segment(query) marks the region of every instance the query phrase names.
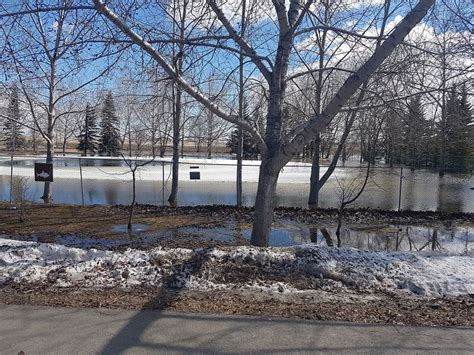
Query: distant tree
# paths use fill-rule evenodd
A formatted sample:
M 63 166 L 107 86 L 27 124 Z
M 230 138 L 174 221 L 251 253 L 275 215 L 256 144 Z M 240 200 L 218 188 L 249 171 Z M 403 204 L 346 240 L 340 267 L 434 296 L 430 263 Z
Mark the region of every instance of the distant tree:
M 117 117 L 116 112 L 115 106 L 112 94 L 109 92 L 106 97 L 104 103 L 102 111 L 102 116 L 100 138 L 100 143 L 99 150 L 100 154 L 114 156 L 118 155 L 120 151 L 120 138 L 118 128 L 119 121 Z
M 446 161 L 446 167 L 453 169 L 466 169 L 469 165 L 469 152 L 470 141 L 474 139 L 470 128 L 472 120 L 472 110 L 468 100 L 468 93 L 464 85 L 458 92 L 454 86 L 448 96 L 446 104 L 446 148 L 447 152 Z
M 426 142 L 425 136 L 427 135 L 429 131 L 428 126 L 426 121 L 420 96 L 413 97 L 408 104 L 408 111 L 405 115 L 403 125 L 403 135 L 404 139 L 403 146 L 403 157 L 402 161 L 413 169 L 416 167 L 422 154 L 423 147 Z
M 258 158 L 259 151 L 258 146 L 255 142 L 251 134 L 244 130 L 243 135 L 243 159 L 254 159 Z M 231 153 L 237 154 L 238 144 L 239 130 L 235 128 L 232 132 L 226 146 L 231 149 Z
M 242 159 L 257 159 L 259 152 L 258 145 L 251 133 L 248 131 L 240 131 L 238 127 L 232 131 L 226 146 L 231 149 L 231 153 L 238 154 L 239 148 L 239 141 L 240 137 L 239 134 L 242 134 Z M 242 104 L 242 113 L 244 121 L 250 121 L 251 119 L 249 112 L 249 108 L 247 102 L 244 100 Z M 254 113 L 254 116 L 259 115 L 256 113 Z M 257 117 L 252 117 L 254 119 Z
M 86 107 L 84 124 L 78 137 L 79 143 L 77 149 L 82 152 L 84 156 L 87 156 L 89 152 L 93 154 L 98 150 L 98 130 L 97 126 L 95 109 L 89 106 L 89 103 Z
M 6 117 L 3 128 L 4 134 L 4 140 L 6 147 L 9 151 L 14 152 L 18 149 L 23 147 L 25 143 L 25 139 L 22 131 L 21 124 L 21 116 L 19 106 L 18 89 L 14 86 L 13 86 L 10 94 Z
M 403 144 L 403 127 L 402 116 L 398 112 L 390 111 L 387 114 L 388 116 L 384 123 L 383 136 L 383 142 L 385 150 L 385 160 L 392 168 L 394 164 L 400 164 L 401 160 Z

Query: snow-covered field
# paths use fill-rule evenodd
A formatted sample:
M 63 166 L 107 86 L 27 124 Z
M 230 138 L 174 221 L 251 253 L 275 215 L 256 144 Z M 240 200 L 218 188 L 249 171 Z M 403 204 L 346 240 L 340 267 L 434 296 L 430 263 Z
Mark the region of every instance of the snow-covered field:
M 347 287 L 371 293 L 381 291 L 409 293 L 435 297 L 474 294 L 474 258 L 468 255 L 458 256 L 430 253 L 373 252 L 347 248 L 331 248 L 308 245 L 286 248 L 227 247 L 206 249 L 171 249 L 157 248 L 145 251 L 133 249 L 122 251 L 72 248 L 61 245 L 13 240 L 0 237 L 0 285 L 5 282 L 26 283 L 43 283 L 59 287 L 73 286 L 90 287 L 116 287 L 127 288 L 139 285 L 151 287 L 164 286 L 205 291 L 216 289 L 231 289 L 254 290 L 279 293 L 312 292 L 311 287 L 295 287 L 291 280 L 325 280 L 329 282 L 329 291 Z M 246 270 L 250 265 L 259 277 L 252 277 L 251 272 L 245 282 L 233 277 L 231 270 Z M 283 275 L 282 281 L 275 282 L 268 276 L 274 274 Z

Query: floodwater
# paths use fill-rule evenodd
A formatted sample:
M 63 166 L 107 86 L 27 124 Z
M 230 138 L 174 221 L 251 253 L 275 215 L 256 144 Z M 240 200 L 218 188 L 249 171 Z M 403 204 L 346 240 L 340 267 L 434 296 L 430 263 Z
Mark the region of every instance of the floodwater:
M 382 226 L 360 227 L 343 227 L 341 231 L 341 247 L 350 247 L 362 250 L 387 251 L 441 251 L 454 254 L 471 254 L 474 250 L 474 229 L 469 227 L 438 228 L 418 226 L 400 225 L 401 226 L 386 225 Z M 336 227 L 330 227 L 314 225 L 307 225 L 288 223 L 273 226 L 270 238 L 270 246 L 290 246 L 310 243 L 327 246 L 337 246 Z M 178 229 L 183 233 L 200 236 L 210 240 L 228 241 L 234 238 L 241 238 L 250 239 L 251 230 L 247 228 L 233 228 L 226 227 L 208 228 L 190 227 Z M 322 232 L 322 228 L 326 230 L 330 236 L 329 240 Z
M 349 247 L 361 250 L 386 251 L 436 252 L 453 255 L 474 255 L 474 228 L 465 226 L 447 227 L 432 227 L 401 225 L 380 225 L 367 227 L 343 227 L 341 235 L 341 247 Z M 32 237 L 34 241 L 59 243 L 70 247 L 107 249 L 121 247 L 145 247 L 155 245 L 165 238 L 194 238 L 203 240 L 229 242 L 238 241 L 238 245 L 245 240 L 249 241 L 251 230 L 247 227 L 242 228 L 232 222 L 222 227 L 184 227 L 171 230 L 148 231 L 148 224 L 135 224 L 131 235 L 125 225 L 117 225 L 112 228 L 117 234 L 117 238 L 111 239 L 97 239 L 84 236 L 64 235 L 41 237 Z M 328 226 L 296 224 L 290 222 L 273 226 L 270 238 L 270 246 L 284 247 L 305 244 L 314 244 L 322 246 L 337 246 L 334 226 Z M 326 238 L 322 232 L 322 229 L 327 229 Z
M 84 197 L 84 204 L 129 204 L 131 200 L 131 182 L 123 161 L 101 159 L 90 159 L 82 161 L 84 178 L 82 187 L 84 194 L 82 198 L 78 160 L 65 160 L 55 159 L 55 179 L 52 185 L 53 199 L 54 203 L 81 204 Z M 474 212 L 474 176 L 470 174 L 447 174 L 440 178 L 436 172 L 426 169 L 411 171 L 404 168 L 402 180 L 401 208 L 405 210 L 437 210 L 449 212 Z M 200 166 L 201 180 L 193 181 L 189 178 L 190 165 L 183 164 L 180 169 L 178 204 L 184 206 L 221 204 L 232 205 L 236 204 L 235 166 Z M 367 207 L 394 210 L 398 209 L 400 185 L 400 169 L 384 168 L 374 168 L 365 191 L 351 207 Z M 166 203 L 171 187 L 169 164 L 162 168 L 160 162 L 155 162 L 145 168 L 138 174 L 137 189 L 137 203 L 160 205 Z M 310 167 L 306 166 L 293 166 L 284 168 L 280 176 L 275 204 L 278 206 L 307 207 Z M 363 179 L 364 168 L 340 167 L 320 191 L 320 207 L 338 207 L 343 190 L 357 189 Z M 247 206 L 254 205 L 257 186 L 258 166 L 244 167 L 243 176 L 243 203 Z M 0 163 L 0 200 L 10 200 L 10 190 L 9 161 L 3 159 Z M 15 160 L 13 186 L 17 185 L 18 178 L 15 174 L 29 176 L 34 160 Z M 27 199 L 40 202 L 43 184 L 34 182 L 31 177 L 25 194 Z
M 148 230 L 150 225 L 146 224 L 141 224 L 135 223 L 137 224 L 132 224 L 131 229 L 128 229 L 128 224 L 121 224 L 115 225 L 112 227 L 112 231 L 116 233 L 127 233 L 131 235 L 132 236 L 140 234 Z

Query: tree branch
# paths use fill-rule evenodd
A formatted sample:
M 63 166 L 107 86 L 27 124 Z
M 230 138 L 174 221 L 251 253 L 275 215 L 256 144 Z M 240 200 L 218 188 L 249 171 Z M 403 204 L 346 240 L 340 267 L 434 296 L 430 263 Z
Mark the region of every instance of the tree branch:
M 193 88 L 182 76 L 178 74 L 170 64 L 168 64 L 164 57 L 149 43 L 140 36 L 121 20 L 100 0 L 93 0 L 97 10 L 134 42 L 153 58 L 163 69 L 170 77 L 177 84 L 192 97 L 202 104 L 213 113 L 225 120 L 236 125 L 240 126 L 244 129 L 249 131 L 252 136 L 260 142 L 263 142 L 263 139 L 259 133 L 249 124 L 240 120 L 238 115 L 232 115 L 224 112 L 213 102 L 201 92 L 197 89 Z
M 410 12 L 395 28 L 381 46 L 377 48 L 369 59 L 353 74 L 347 79 L 320 115 L 315 115 L 295 137 L 287 144 L 282 147 L 278 159 L 278 165 L 282 167 L 298 152 L 315 137 L 318 132 L 328 125 L 349 99 L 358 89 L 369 78 L 404 39 L 408 34 L 423 18 L 436 1 L 434 0 L 420 0 L 418 3 Z
M 268 82 L 270 82 L 271 78 L 271 71 L 266 67 L 262 61 L 260 56 L 257 55 L 256 51 L 252 48 L 250 44 L 241 37 L 230 23 L 229 21 L 221 9 L 214 0 L 207 0 L 208 5 L 210 6 L 220 21 L 234 41 L 241 47 L 245 55 L 251 58 L 253 63 L 254 63 Z

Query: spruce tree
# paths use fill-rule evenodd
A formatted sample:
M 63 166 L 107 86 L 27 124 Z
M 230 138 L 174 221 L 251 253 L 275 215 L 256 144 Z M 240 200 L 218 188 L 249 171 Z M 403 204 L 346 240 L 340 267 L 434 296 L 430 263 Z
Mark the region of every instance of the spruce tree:
M 242 130 L 242 159 L 257 159 L 259 152 L 258 146 L 255 141 L 251 134 L 247 130 Z M 239 136 L 239 128 L 232 131 L 226 146 L 231 149 L 231 153 L 238 154 Z M 244 99 L 243 108 L 243 116 L 245 122 L 250 120 L 249 108 L 247 103 Z
M 244 159 L 256 159 L 258 156 L 259 150 L 258 152 L 258 147 L 253 138 L 248 131 L 243 130 L 243 151 L 242 155 Z M 231 149 L 231 153 L 237 153 L 238 143 L 239 129 L 233 130 L 229 139 L 227 143 L 227 147 Z
M 423 148 L 425 143 L 428 130 L 427 123 L 425 118 L 420 95 L 411 99 L 408 105 L 408 111 L 405 116 L 403 130 L 404 135 L 403 154 L 403 160 L 405 164 L 409 165 L 412 170 L 418 165 L 420 165 L 420 159 L 423 152 Z
M 474 133 L 473 110 L 468 98 L 468 92 L 465 84 L 464 86 L 463 84 L 460 95 L 459 107 L 460 117 L 462 124 L 461 132 L 463 133 L 462 138 L 462 146 L 464 158 L 464 164 L 463 169 L 471 169 L 471 172 L 474 167 Z
M 106 155 L 114 156 L 119 154 L 120 150 L 119 135 L 118 127 L 119 121 L 117 117 L 113 98 L 111 93 L 109 92 L 106 97 L 104 103 L 102 111 L 101 131 L 100 138 L 100 143 L 99 150 L 101 154 Z
M 452 88 L 446 103 L 446 149 L 447 151 L 446 166 L 452 169 L 465 169 L 469 166 L 470 141 L 473 139 L 471 126 L 472 116 L 472 111 L 468 99 L 468 93 L 464 85 L 458 93 L 456 87 Z
M 77 149 L 82 152 L 85 157 L 89 152 L 93 154 L 97 152 L 98 148 L 98 133 L 97 126 L 95 109 L 89 106 L 89 103 L 86 107 L 84 124 L 78 137 L 79 143 Z
M 25 139 L 21 127 L 21 116 L 19 106 L 19 100 L 17 86 L 13 86 L 10 95 L 9 102 L 7 110 L 7 117 L 4 123 L 3 131 L 4 131 L 4 140 L 7 150 L 14 152 L 18 149 L 23 147 L 25 143 Z

